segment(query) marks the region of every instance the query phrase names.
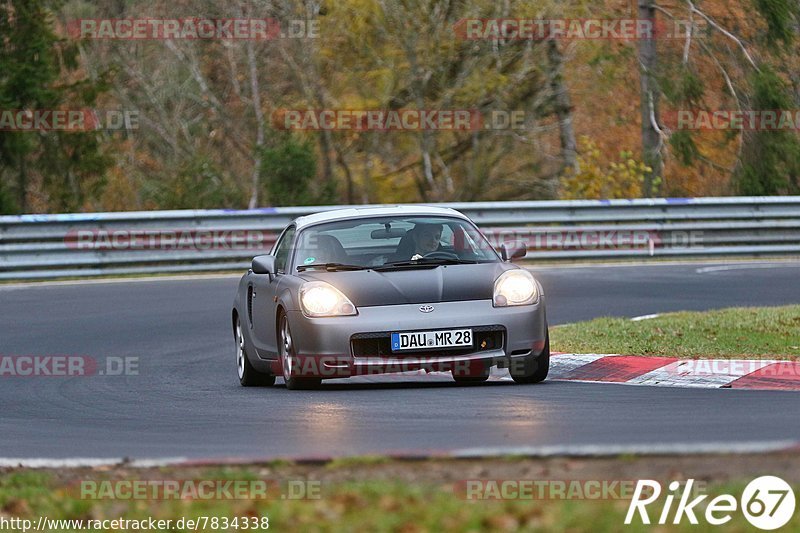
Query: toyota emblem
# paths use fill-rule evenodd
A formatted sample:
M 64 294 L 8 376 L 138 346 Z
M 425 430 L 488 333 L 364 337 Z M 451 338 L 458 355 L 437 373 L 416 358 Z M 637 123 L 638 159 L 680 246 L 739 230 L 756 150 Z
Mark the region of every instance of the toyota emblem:
M 419 310 L 424 313 L 429 313 L 433 311 L 434 311 L 434 307 L 431 305 L 423 305 L 421 306 L 420 306 Z

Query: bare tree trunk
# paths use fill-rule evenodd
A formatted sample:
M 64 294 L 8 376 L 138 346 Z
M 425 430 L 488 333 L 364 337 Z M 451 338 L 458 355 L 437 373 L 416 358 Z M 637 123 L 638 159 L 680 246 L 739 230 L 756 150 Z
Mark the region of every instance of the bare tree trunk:
M 791 80 L 794 91 L 795 105 L 800 105 L 800 72 L 796 69 L 790 69 L 789 76 Z M 794 38 L 796 43 L 800 38 L 800 24 L 794 24 L 794 34 L 795 32 Z
M 264 118 L 260 98 L 260 87 L 258 79 L 258 74 L 254 50 L 254 46 L 252 41 L 247 41 L 247 49 L 253 106 L 257 125 L 257 133 L 255 150 L 254 165 L 251 182 L 251 195 L 248 206 L 249 209 L 255 209 L 258 205 L 258 194 L 260 186 L 261 153 L 264 143 L 265 131 Z
M 27 195 L 28 177 L 27 166 L 24 154 L 20 156 L 19 164 L 18 183 L 18 205 L 19 213 L 24 214 L 28 211 L 27 199 Z
M 577 157 L 577 146 L 573 124 L 572 107 L 570 96 L 564 81 L 562 72 L 563 68 L 563 57 L 555 40 L 551 39 L 548 43 L 547 53 L 550 72 L 550 83 L 555 105 L 555 110 L 559 123 L 559 129 L 562 158 L 562 168 L 560 174 L 569 171 L 578 173 L 580 169 Z M 552 198 L 558 197 L 558 176 L 555 176 L 548 185 L 549 192 Z
M 352 173 L 339 147 L 336 143 L 331 143 L 335 151 L 337 163 L 342 169 L 344 173 L 346 182 L 346 192 L 348 205 L 352 205 L 354 202 L 354 190 Z
M 655 76 L 657 71 L 658 61 L 655 36 L 651 34 L 650 38 L 639 39 L 638 49 L 640 68 L 640 101 L 643 157 L 644 161 L 652 170 L 645 175 L 644 188 L 644 196 L 649 197 L 659 194 L 654 180 L 663 175 L 662 139 L 658 124 L 659 114 L 659 92 Z M 638 9 L 638 18 L 655 22 L 656 10 L 655 6 L 656 0 L 639 0 Z
M 331 158 L 331 153 L 334 149 L 334 140 L 330 130 L 324 129 L 319 137 L 322 155 L 322 187 L 325 188 L 329 187 L 334 178 L 333 175 L 333 164 Z M 326 106 L 324 94 L 320 85 L 320 79 L 313 58 L 309 62 L 313 69 L 314 96 L 317 104 L 320 109 L 325 109 Z M 348 182 L 348 203 L 352 203 L 352 198 L 349 197 L 351 186 Z

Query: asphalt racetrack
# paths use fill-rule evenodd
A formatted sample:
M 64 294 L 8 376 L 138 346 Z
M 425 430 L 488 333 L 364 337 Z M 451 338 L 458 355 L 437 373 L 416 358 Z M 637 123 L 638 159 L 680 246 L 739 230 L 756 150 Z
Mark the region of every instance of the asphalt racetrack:
M 443 452 L 460 449 L 487 450 L 550 446 L 714 446 L 800 440 L 800 424 L 796 423 L 800 396 L 792 392 L 666 388 L 550 381 L 534 386 L 521 386 L 495 381 L 481 386 L 460 387 L 443 377 L 364 378 L 360 381 L 327 383 L 318 391 L 286 391 L 281 380 L 272 388 L 242 388 L 238 385 L 229 316 L 237 278 L 229 277 L 0 287 L 0 355 L 84 355 L 100 360 L 110 357 L 138 357 L 138 375 L 73 377 L 0 377 L 0 458 L 257 458 Z M 546 289 L 550 325 L 609 315 L 630 317 L 668 311 L 800 303 L 800 263 L 704 264 L 657 264 L 651 265 L 531 268 Z

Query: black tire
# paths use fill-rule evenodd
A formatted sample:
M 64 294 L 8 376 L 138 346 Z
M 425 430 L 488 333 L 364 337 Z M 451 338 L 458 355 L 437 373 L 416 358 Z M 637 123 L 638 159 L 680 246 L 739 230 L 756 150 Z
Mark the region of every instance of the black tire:
M 245 387 L 264 386 L 270 386 L 274 384 L 276 379 L 274 375 L 261 373 L 254 368 L 250 362 L 247 354 L 244 339 L 244 335 L 240 321 L 237 316 L 234 333 L 237 361 L 237 368 L 240 384 Z
M 295 352 L 293 339 L 286 314 L 281 312 L 279 316 L 277 337 L 282 370 L 286 388 L 290 390 L 305 390 L 317 388 L 321 383 L 321 378 L 309 378 L 296 376 L 292 370 L 292 364 Z
M 519 384 L 534 384 L 539 383 L 545 380 L 549 371 L 550 354 L 549 331 L 546 337 L 544 349 L 538 357 L 528 356 L 522 365 L 512 365 L 510 369 L 510 373 L 513 380 Z

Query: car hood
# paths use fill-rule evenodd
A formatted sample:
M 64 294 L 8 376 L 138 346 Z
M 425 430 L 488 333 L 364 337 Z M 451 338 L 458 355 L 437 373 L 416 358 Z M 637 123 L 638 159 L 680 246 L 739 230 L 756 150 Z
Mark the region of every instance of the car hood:
M 335 272 L 307 271 L 297 275 L 307 281 L 317 280 L 327 282 L 341 291 L 358 307 L 442 302 L 466 300 L 492 300 L 494 281 L 503 272 L 517 267 L 509 264 L 497 262 L 479 264 L 438 266 L 431 268 L 402 269 L 387 271 L 347 271 Z

